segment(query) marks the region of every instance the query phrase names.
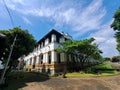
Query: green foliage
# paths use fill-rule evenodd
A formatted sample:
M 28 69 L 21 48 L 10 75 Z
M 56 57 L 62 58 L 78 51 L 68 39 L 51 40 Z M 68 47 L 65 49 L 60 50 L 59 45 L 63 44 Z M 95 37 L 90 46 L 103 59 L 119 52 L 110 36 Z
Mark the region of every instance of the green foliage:
M 18 61 L 17 60 L 18 58 L 24 54 L 26 55 L 30 52 L 32 51 L 36 44 L 36 41 L 35 41 L 33 36 L 30 34 L 29 33 L 27 30 L 22 30 L 21 28 L 17 27 L 9 30 L 1 30 L 0 33 L 4 33 L 2 34 L 6 35 L 7 39 L 6 38 L 6 43 L 4 43 L 4 47 L 5 45 L 4 49 L 3 47 L 5 55 L 3 56 L 4 58 L 3 63 L 5 63 L 8 57 L 10 50 L 12 44 L 16 35 L 17 35 L 17 37 L 14 47 L 12 54 L 10 63 L 8 64 L 11 66 L 12 66 L 16 65 Z
M 120 31 L 115 33 L 115 37 L 117 42 L 117 49 L 120 53 Z
M 111 65 L 113 69 L 120 69 L 120 64 L 116 63 L 109 62 L 105 62 Z
M 89 68 L 85 68 L 84 71 L 87 73 L 93 73 L 94 71 L 95 70 L 91 67 L 87 67 Z
M 98 46 L 94 43 L 92 42 L 96 39 L 92 38 L 89 38 L 91 39 L 80 40 L 76 41 L 78 40 L 69 40 L 65 41 L 62 45 L 63 46 L 57 49 L 57 50 L 61 52 L 63 51 L 63 52 L 74 55 L 79 55 L 79 59 L 82 59 L 82 61 L 84 57 L 86 59 L 91 57 L 92 58 L 97 59 L 101 59 L 102 58 L 100 54 L 101 53 L 102 53 L 98 48 Z
M 112 58 L 112 62 L 120 62 L 120 56 L 116 56 Z
M 77 72 L 72 72 L 74 73 L 67 73 L 66 76 L 69 77 L 86 77 L 97 76 L 96 74 L 89 74 Z
M 101 74 L 97 74 L 87 73 L 82 73 L 78 72 L 68 73 L 65 75 L 68 77 L 88 77 L 101 76 L 106 76 L 115 75 L 119 73 L 116 71 L 103 71 L 105 72 L 101 72 Z
M 115 12 L 114 16 L 114 20 L 112 24 L 111 25 L 112 28 L 118 32 L 115 33 L 115 37 L 117 41 L 117 49 L 120 53 L 120 8 Z
M 110 61 L 111 59 L 107 57 L 103 59 L 105 60 L 103 61 Z
M 97 65 L 91 68 L 100 69 L 112 69 L 112 66 L 109 64 L 99 64 L 101 65 Z
M 120 31 L 120 8 L 115 12 L 114 16 L 114 20 L 112 24 L 111 23 L 111 27 L 115 30 L 116 30 Z
M 89 73 L 93 73 L 104 74 L 117 74 L 116 71 L 117 70 L 114 70 L 110 64 L 104 63 L 102 64 L 101 64 L 87 68 L 86 67 L 85 72 Z
M 95 39 L 93 38 L 89 38 L 91 39 L 79 40 L 68 40 L 63 43 L 62 46 L 57 49 L 57 51 L 62 52 L 63 52 L 67 53 L 67 57 L 69 55 L 71 55 L 71 57 L 76 57 L 76 59 L 74 58 L 72 58 L 72 61 L 70 61 L 67 59 L 66 58 L 66 63 L 69 64 L 71 62 L 75 64 L 70 66 L 72 67 L 71 68 L 67 70 L 73 70 L 78 71 L 83 69 L 88 66 L 96 64 L 100 62 L 99 60 L 102 60 L 102 56 L 99 54 L 103 53 L 98 49 L 98 46 L 94 43 L 93 43 Z M 96 62 L 91 61 L 93 60 L 95 61 L 96 59 Z

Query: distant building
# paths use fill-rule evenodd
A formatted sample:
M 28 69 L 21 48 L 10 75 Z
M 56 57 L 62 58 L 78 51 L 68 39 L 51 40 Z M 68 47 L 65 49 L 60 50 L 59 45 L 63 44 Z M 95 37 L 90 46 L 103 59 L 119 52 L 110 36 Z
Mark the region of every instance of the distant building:
M 27 71 L 31 71 L 46 72 L 54 74 L 58 72 L 64 71 L 63 70 L 65 64 L 64 63 L 64 62 L 66 59 L 70 59 L 71 61 L 71 56 L 67 57 L 65 53 L 61 53 L 56 51 L 56 48 L 61 47 L 61 43 L 65 41 L 65 40 L 72 39 L 72 37 L 68 34 L 63 33 L 63 32 L 61 33 L 53 29 L 54 30 L 52 30 L 41 39 L 38 42 L 38 47 L 35 48 L 33 52 L 32 52 L 27 56 L 26 56 L 24 60 L 25 60 L 26 63 L 25 68 Z

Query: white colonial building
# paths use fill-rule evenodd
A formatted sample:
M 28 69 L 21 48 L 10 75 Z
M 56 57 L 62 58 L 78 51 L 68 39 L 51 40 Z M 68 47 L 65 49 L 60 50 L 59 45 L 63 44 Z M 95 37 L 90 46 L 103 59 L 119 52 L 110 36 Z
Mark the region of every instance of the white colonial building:
M 54 74 L 58 72 L 62 72 L 65 64 L 64 63 L 64 62 L 67 58 L 65 54 L 66 53 L 61 53 L 56 51 L 56 48 L 61 47 L 61 43 L 65 41 L 65 40 L 72 39 L 72 37 L 68 34 L 62 33 L 64 32 L 60 33 L 55 30 L 53 29 L 41 39 L 38 41 L 38 45 L 30 54 L 25 57 L 25 61 L 26 63 L 25 68 L 27 71 L 31 71 L 46 72 Z

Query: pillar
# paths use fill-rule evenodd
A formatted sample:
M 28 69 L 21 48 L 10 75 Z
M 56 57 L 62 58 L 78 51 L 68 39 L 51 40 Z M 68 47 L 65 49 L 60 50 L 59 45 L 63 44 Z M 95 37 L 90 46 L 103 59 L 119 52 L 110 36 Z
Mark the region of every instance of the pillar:
M 34 63 L 34 57 L 32 57 L 32 60 L 31 65 L 35 64 Z
M 56 63 L 57 61 L 57 53 L 54 51 L 52 51 L 51 56 L 52 54 L 51 59 L 52 57 L 51 61 L 52 63 Z
M 40 55 L 36 56 L 36 64 L 39 64 L 39 56 Z
M 46 53 L 46 63 L 48 64 L 49 61 L 47 60 L 49 60 L 48 53 Z
M 30 59 L 28 59 L 26 63 L 26 65 L 30 65 Z
M 46 54 L 44 52 L 43 57 L 43 63 L 47 62 L 46 61 Z

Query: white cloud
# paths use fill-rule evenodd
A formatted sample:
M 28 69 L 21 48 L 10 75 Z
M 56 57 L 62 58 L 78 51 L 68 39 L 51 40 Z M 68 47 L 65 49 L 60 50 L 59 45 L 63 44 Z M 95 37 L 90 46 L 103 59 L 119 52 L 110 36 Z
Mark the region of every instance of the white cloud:
M 85 33 L 85 32 L 90 30 L 95 29 L 101 24 L 101 20 L 105 14 L 106 12 L 104 8 L 102 6 L 102 0 L 94 0 L 86 7 L 81 7 L 83 6 L 79 3 L 77 3 L 74 1 L 65 2 L 65 1 L 61 3 L 56 6 L 57 5 L 50 5 L 49 2 L 51 1 L 47 0 L 48 2 L 42 4 L 39 2 L 40 5 L 39 6 L 35 3 L 39 0 L 34 1 L 34 0 L 29 1 L 25 0 L 10 0 L 12 1 L 7 0 L 8 6 L 9 8 L 25 15 L 29 15 L 41 17 L 51 18 L 56 24 L 55 23 L 56 27 L 58 25 L 63 26 L 61 25 L 67 24 L 71 26 L 72 25 L 73 30 L 78 32 L 80 31 L 82 32 L 78 34 L 82 34 Z M 74 4 L 71 3 L 75 2 L 74 3 Z
M 111 27 L 110 29 L 111 21 L 108 23 L 107 23 L 101 27 L 98 31 L 90 35 L 90 37 L 93 37 L 97 40 L 95 41 L 99 46 L 99 47 L 103 52 L 103 54 L 101 55 L 105 56 L 109 56 L 118 55 L 118 51 L 116 49 L 116 43 L 117 45 L 115 38 L 114 37 L 114 33 L 115 33 L 112 29 Z
M 76 21 L 73 28 L 74 28 L 75 31 L 77 31 L 77 35 L 74 36 L 81 35 L 82 35 L 90 31 L 96 30 L 99 29 L 102 22 L 102 20 L 104 16 L 106 13 L 106 11 L 104 7 L 102 7 L 102 0 L 94 0 L 89 6 L 84 9 L 85 8 L 80 8 L 84 10 L 78 14 L 77 19 L 75 19 Z
M 23 21 L 27 24 L 32 25 L 31 21 L 29 21 L 26 17 L 22 17 Z

